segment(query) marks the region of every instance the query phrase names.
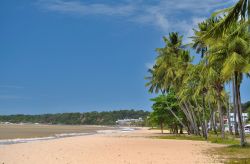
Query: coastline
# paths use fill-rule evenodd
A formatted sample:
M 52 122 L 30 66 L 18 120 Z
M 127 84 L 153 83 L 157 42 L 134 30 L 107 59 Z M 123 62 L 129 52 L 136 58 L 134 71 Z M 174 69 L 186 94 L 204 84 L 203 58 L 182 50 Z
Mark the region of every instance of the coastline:
M 32 164 L 32 163 L 41 164 L 45 163 L 52 164 L 76 164 L 80 163 L 103 164 L 107 163 L 111 164 L 124 163 L 136 164 L 147 163 L 159 164 L 172 163 L 218 163 L 213 157 L 209 156 L 205 152 L 212 148 L 220 146 L 221 145 L 211 144 L 206 142 L 194 141 L 172 140 L 152 139 L 152 136 L 160 135 L 158 130 L 148 130 L 145 128 L 141 128 L 137 130 L 128 132 L 110 133 L 97 133 L 92 135 L 88 135 L 71 137 L 61 138 L 54 140 L 47 140 L 8 145 L 0 145 L 0 163 L 11 164 L 17 164 L 21 163 Z
M 52 140 L 69 137 L 83 136 L 87 135 L 104 134 L 108 134 L 119 133 L 128 132 L 136 130 L 136 128 L 126 127 L 117 127 L 99 126 L 92 125 L 89 127 L 95 127 L 93 128 L 100 127 L 105 127 L 104 129 L 100 130 L 93 130 L 90 132 L 83 132 L 65 133 L 60 133 L 47 136 L 41 137 L 36 137 L 18 138 L 4 139 L 0 139 L 0 145 L 5 145 L 14 144 L 31 142 L 38 141 Z

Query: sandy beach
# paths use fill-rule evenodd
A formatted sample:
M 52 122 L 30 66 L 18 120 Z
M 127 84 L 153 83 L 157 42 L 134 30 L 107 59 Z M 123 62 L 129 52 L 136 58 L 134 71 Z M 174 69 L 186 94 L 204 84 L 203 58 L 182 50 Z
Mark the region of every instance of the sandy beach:
M 142 129 L 136 131 L 124 133 L 117 133 L 99 134 L 83 136 L 63 138 L 54 140 L 40 141 L 8 145 L 0 145 L 0 163 L 3 164 L 75 164 L 121 164 L 121 163 L 128 164 L 158 164 L 189 163 L 187 164 L 196 163 L 216 163 L 215 159 L 207 155 L 206 152 L 209 148 L 217 147 L 218 145 L 195 141 L 173 140 L 153 139 L 148 136 L 158 135 L 159 131 L 155 131 Z

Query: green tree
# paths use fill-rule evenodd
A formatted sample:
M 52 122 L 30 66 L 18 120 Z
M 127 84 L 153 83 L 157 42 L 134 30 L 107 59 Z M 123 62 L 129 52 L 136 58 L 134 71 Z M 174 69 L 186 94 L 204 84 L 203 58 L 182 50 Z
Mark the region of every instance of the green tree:
M 185 124 L 182 122 L 185 122 L 185 117 L 181 110 L 179 108 L 178 102 L 175 95 L 173 91 L 171 91 L 166 95 L 161 95 L 155 98 L 151 99 L 154 103 L 152 107 L 153 111 L 150 116 L 152 121 L 156 124 L 160 126 L 161 128 L 162 134 L 163 132 L 163 127 L 166 126 L 174 133 L 178 133 L 178 129 L 180 129 L 180 133 L 183 133 L 183 127 L 185 127 Z
M 239 0 L 234 6 L 221 10 L 218 11 L 212 14 L 214 15 L 211 16 L 215 16 L 219 14 L 222 15 L 226 15 L 223 19 L 206 34 L 204 36 L 205 38 L 216 37 L 220 37 L 230 28 L 232 24 L 234 24 L 239 21 L 240 21 L 243 23 L 248 19 L 249 21 L 250 15 L 250 1 L 248 0 Z M 250 26 L 248 28 L 250 31 Z
M 150 81 L 145 85 L 150 87 L 148 91 L 158 93 L 160 90 L 163 94 L 169 92 L 170 88 L 172 88 L 174 92 L 178 93 L 180 86 L 181 86 L 185 76 L 187 76 L 187 71 L 191 61 L 191 56 L 190 58 L 189 52 L 183 49 L 182 41 L 182 37 L 177 33 L 169 33 L 169 37 L 164 37 L 165 47 L 156 49 L 158 55 L 156 59 L 154 67 L 148 72 L 152 75 L 146 78 Z M 199 129 L 196 123 L 196 117 L 193 110 L 188 102 L 184 101 L 180 105 L 180 107 L 183 112 L 190 123 L 191 127 L 190 128 L 191 133 L 196 132 L 194 133 L 198 134 Z
M 246 27 L 246 25 L 242 24 L 236 23 L 231 25 L 231 26 L 224 34 L 221 38 L 211 38 L 206 42 L 210 45 L 209 56 L 209 61 L 212 63 L 217 63 L 216 66 L 221 66 L 220 76 L 219 76 L 222 80 L 227 81 L 233 80 L 233 90 L 236 110 L 238 115 L 240 133 L 241 141 L 241 145 L 244 146 L 245 144 L 244 133 L 244 129 L 242 119 L 241 99 L 240 96 L 240 85 L 243 77 L 243 73 L 248 73 L 250 69 L 249 61 L 250 53 L 249 44 L 250 46 L 249 37 L 250 39 L 249 33 Z

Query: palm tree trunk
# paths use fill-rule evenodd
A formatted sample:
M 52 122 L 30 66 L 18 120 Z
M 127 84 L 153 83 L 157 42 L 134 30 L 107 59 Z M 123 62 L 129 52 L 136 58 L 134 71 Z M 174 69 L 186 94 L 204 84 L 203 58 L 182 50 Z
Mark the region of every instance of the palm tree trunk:
M 190 132 L 191 134 L 195 134 L 195 127 L 191 116 L 189 112 L 188 113 L 188 109 L 184 106 L 186 105 L 180 104 L 180 106 L 185 115 L 188 120 L 190 124 Z
M 202 113 L 203 111 L 203 129 L 204 137 L 207 141 L 208 134 L 207 136 L 207 123 L 205 115 L 205 96 L 203 93 L 202 97 L 203 109 Z
M 212 126 L 213 128 L 213 110 L 210 108 L 209 108 L 211 112 L 210 113 L 209 124 L 210 122 L 209 131 L 211 131 L 213 130 Z
M 235 84 L 236 88 L 235 86 L 236 90 L 235 92 L 236 94 L 236 103 L 238 111 L 238 119 L 239 123 L 240 135 L 240 144 L 242 147 L 246 145 L 245 141 L 244 128 L 242 118 L 241 100 L 240 95 L 240 86 L 238 78 L 238 74 L 239 73 L 235 72 Z
M 183 134 L 183 127 L 184 126 L 180 125 L 180 134 Z M 188 129 L 187 128 L 187 130 L 188 130 Z
M 232 136 L 233 133 L 232 132 L 231 122 L 230 113 L 230 104 L 228 101 L 227 115 L 228 119 L 229 132 Z M 230 97 L 229 100 L 230 102 Z
M 163 122 L 160 123 L 161 132 L 163 135 Z
M 194 110 L 194 109 L 191 104 L 189 100 L 187 104 L 186 102 L 186 105 L 188 108 L 190 112 L 190 114 L 193 120 L 195 128 L 196 134 L 196 135 L 200 135 L 200 132 L 199 127 L 197 123 L 198 123 L 197 120 Z
M 197 125 L 197 120 L 193 110 L 191 106 L 191 105 L 190 101 L 189 103 L 184 102 L 184 104 L 187 109 L 187 110 L 189 113 L 192 120 L 192 122 L 194 126 L 194 130 L 196 135 L 200 135 L 198 126 Z
M 213 130 L 216 135 L 218 135 L 217 130 L 217 125 L 216 118 L 216 114 L 217 113 L 213 112 L 213 122 L 214 120 L 213 125 Z
M 196 99 L 194 99 L 195 104 L 197 109 L 197 112 L 196 112 L 198 116 L 196 117 L 198 118 L 197 127 L 201 127 L 202 137 L 205 137 L 205 132 L 204 128 L 205 130 L 204 126 L 202 112 L 199 112 L 199 108 L 198 110 L 199 106 L 198 103 Z M 203 112 L 203 109 L 202 110 Z
M 215 117 L 215 115 L 214 108 L 211 108 L 211 104 L 209 102 L 209 107 L 211 111 L 211 115 L 210 118 L 211 116 L 210 120 L 211 128 L 217 136 L 216 122 Z
M 183 127 L 187 129 L 188 129 L 177 115 L 173 112 L 171 108 L 168 108 L 168 109 L 178 121 L 182 126 Z
M 233 77 L 232 84 L 233 85 L 232 89 L 233 93 L 233 97 L 234 111 L 234 125 L 235 135 L 236 137 L 239 136 L 238 126 L 237 117 L 238 113 L 237 110 L 238 112 L 236 102 L 236 96 L 235 92 L 236 90 L 235 81 L 235 77 Z
M 221 101 L 219 97 L 219 99 L 218 102 L 217 102 L 219 114 L 220 119 L 220 123 L 221 135 L 222 138 L 225 138 L 224 125 L 223 114 L 221 105 Z
M 194 128 L 195 128 L 192 120 L 189 114 L 184 106 L 185 105 L 180 104 L 180 107 L 183 112 L 185 115 L 188 121 L 190 126 L 189 127 L 190 133 L 193 134 L 194 134 Z

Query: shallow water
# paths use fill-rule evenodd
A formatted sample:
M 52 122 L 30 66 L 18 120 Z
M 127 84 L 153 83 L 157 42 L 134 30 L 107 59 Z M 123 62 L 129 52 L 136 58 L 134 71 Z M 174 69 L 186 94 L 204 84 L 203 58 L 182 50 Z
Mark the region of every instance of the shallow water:
M 46 137 L 32 138 L 22 138 L 10 139 L 0 140 L 0 145 L 5 145 L 12 144 L 23 143 L 36 141 L 40 141 L 49 140 L 63 138 L 67 137 L 80 136 L 87 135 L 91 135 L 91 133 L 66 133 L 64 134 L 57 134 L 53 136 Z
M 10 139 L 25 138 L 38 138 L 54 136 L 62 134 L 85 133 L 95 133 L 99 130 L 106 130 L 115 129 L 115 127 L 101 126 L 97 126 L 77 125 L 57 125 L 31 124 L 0 124 L 0 140 Z
M 135 130 L 134 128 L 120 127 L 113 127 L 91 126 L 84 126 L 56 125 L 35 125 L 29 124 L 31 125 L 10 125 L 0 126 L 0 130 L 1 132 L 0 136 L 2 136 L 3 139 L 0 138 L 0 145 L 23 143 L 36 141 L 40 141 L 56 139 L 68 137 L 80 136 L 98 134 L 104 134 L 119 133 L 130 132 Z

